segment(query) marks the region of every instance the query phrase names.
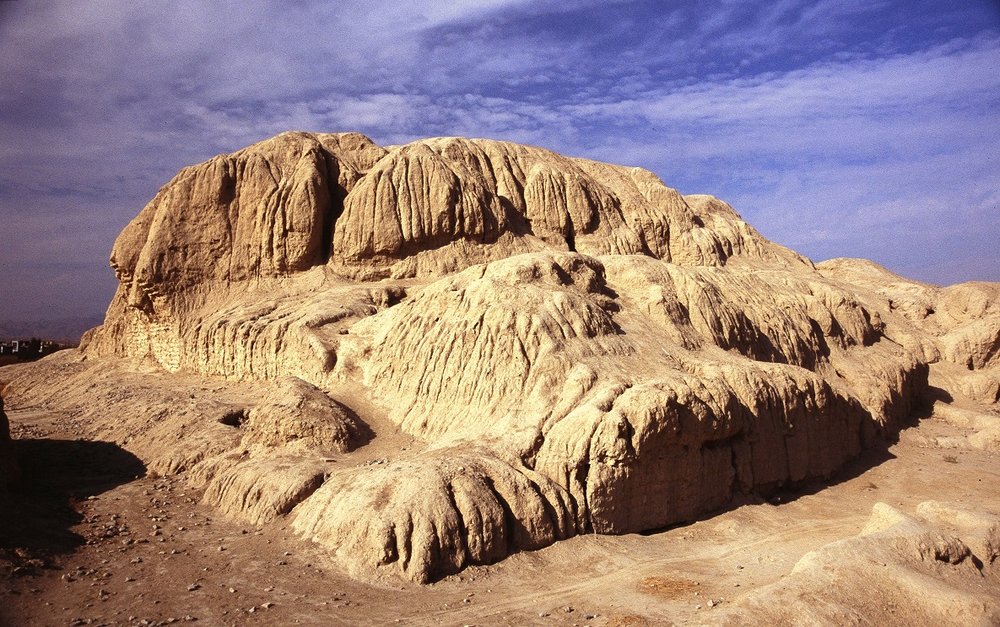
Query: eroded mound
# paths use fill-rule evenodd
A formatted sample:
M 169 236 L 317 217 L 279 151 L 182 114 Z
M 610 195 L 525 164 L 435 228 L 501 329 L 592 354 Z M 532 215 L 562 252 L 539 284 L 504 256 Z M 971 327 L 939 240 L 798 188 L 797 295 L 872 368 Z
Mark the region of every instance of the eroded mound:
M 564 157 L 542 149 L 494 141 L 442 137 L 384 149 L 359 134 L 288 133 L 178 173 L 120 235 L 111 257 L 120 285 L 103 326 L 89 333 L 81 350 L 9 371 L 12 401 L 71 411 L 95 434 L 135 451 L 154 472 L 183 475 L 225 513 L 260 525 L 285 516 L 303 536 L 327 546 L 359 577 L 385 573 L 425 581 L 582 533 L 625 533 L 664 527 L 725 506 L 737 497 L 832 475 L 864 448 L 896 432 L 927 397 L 929 379 L 953 397 L 995 405 L 1000 325 L 996 285 L 924 287 L 857 261 L 813 263 L 764 239 L 723 202 L 708 196 L 682 196 L 645 170 Z
M 866 623 L 996 625 L 1000 620 L 1000 601 L 995 594 L 1000 581 L 1000 519 L 995 512 L 979 511 L 930 501 L 919 504 L 913 517 L 884 503 L 877 503 L 865 528 L 858 536 L 836 542 L 805 555 L 783 581 L 763 588 L 713 616 L 712 624 L 744 624 L 751 622 L 774 624 L 799 624 Z

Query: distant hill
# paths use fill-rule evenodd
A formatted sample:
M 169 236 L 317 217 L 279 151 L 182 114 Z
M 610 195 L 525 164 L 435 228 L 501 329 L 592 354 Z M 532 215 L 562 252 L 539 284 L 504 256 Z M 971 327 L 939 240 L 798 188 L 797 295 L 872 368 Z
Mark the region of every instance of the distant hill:
M 25 338 L 34 337 L 57 341 L 61 343 L 72 344 L 78 343 L 83 333 L 93 327 L 100 325 L 103 321 L 103 316 L 98 314 L 87 316 L 70 317 L 45 320 L 0 320 L 0 340 Z

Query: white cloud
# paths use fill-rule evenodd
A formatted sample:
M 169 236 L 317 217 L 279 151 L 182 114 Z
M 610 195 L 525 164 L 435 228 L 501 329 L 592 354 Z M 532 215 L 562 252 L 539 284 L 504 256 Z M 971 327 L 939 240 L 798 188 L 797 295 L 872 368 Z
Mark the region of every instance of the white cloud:
M 434 135 L 471 135 L 521 141 L 572 154 L 649 167 L 683 192 L 712 192 L 729 200 L 764 233 L 816 256 L 854 254 L 875 257 L 906 273 L 955 272 L 972 266 L 959 260 L 972 243 L 997 233 L 998 152 L 993 138 L 1000 135 L 1000 38 L 993 30 L 920 49 L 892 47 L 892 35 L 854 47 L 844 45 L 858 23 L 881 11 L 887 3 L 785 0 L 754 7 L 745 3 L 622 3 L 507 0 L 448 3 L 414 0 L 386 2 L 290 3 L 10 3 L 0 29 L 0 216 L 53 213 L 101 216 L 88 238 L 64 243 L 76 258 L 103 267 L 112 239 L 123 224 L 182 166 L 287 130 L 359 130 L 386 144 Z M 804 60 L 790 58 L 803 50 L 815 55 Z

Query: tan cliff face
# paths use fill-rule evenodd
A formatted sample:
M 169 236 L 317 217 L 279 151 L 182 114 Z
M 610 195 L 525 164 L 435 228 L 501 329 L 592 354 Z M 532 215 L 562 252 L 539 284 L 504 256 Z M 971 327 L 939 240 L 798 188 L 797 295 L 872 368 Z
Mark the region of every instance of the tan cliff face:
M 184 170 L 147 205 L 116 241 L 111 260 L 121 283 L 103 326 L 88 334 L 80 354 L 61 357 L 61 381 L 42 384 L 42 370 L 28 370 L 12 383 L 20 400 L 46 397 L 94 418 L 102 435 L 120 441 L 159 472 L 182 473 L 224 512 L 258 524 L 286 516 L 299 533 L 328 547 L 358 576 L 387 573 L 424 581 L 583 533 L 625 533 L 664 527 L 726 506 L 734 498 L 833 474 L 865 447 L 901 428 L 932 383 L 951 393 L 995 404 L 1000 324 L 996 285 L 925 287 L 856 261 L 812 262 L 763 238 L 725 203 L 709 196 L 683 196 L 646 170 L 565 157 L 540 148 L 486 140 L 439 138 L 383 149 L 359 134 L 289 133 Z M 120 377 L 139 389 L 126 401 L 109 392 Z M 141 370 L 176 373 L 154 381 Z M 95 376 L 100 367 L 122 374 Z
M 110 262 L 122 284 L 111 306 L 108 322 L 116 327 L 98 343 L 113 353 L 154 354 L 167 369 L 189 368 L 194 330 L 188 321 L 209 316 L 225 291 L 271 290 L 308 270 L 366 281 L 386 278 L 439 277 L 475 264 L 539 250 L 572 250 L 587 255 L 643 255 L 684 265 L 723 265 L 734 255 L 792 266 L 809 262 L 763 239 L 723 202 L 704 196 L 685 198 L 645 170 L 567 158 L 542 149 L 495 141 L 448 138 L 425 140 L 386 151 L 359 134 L 287 133 L 240 151 L 182 170 L 128 225 L 115 243 Z M 237 365 L 225 364 L 219 368 L 230 375 L 240 371 Z M 207 303 L 205 313 L 187 315 Z
M 725 204 L 707 197 L 684 198 L 647 171 L 567 158 L 542 149 L 495 141 L 446 138 L 419 141 L 387 151 L 359 134 L 286 133 L 240 151 L 182 170 L 129 224 L 115 243 L 110 262 L 122 283 L 127 304 L 141 309 L 171 311 L 182 294 L 200 285 L 287 276 L 325 263 L 349 275 L 386 276 L 440 275 L 480 260 L 498 259 L 517 252 L 549 247 L 589 254 L 641 254 L 679 263 L 722 265 L 732 254 L 796 258 L 762 239 Z M 492 245 L 477 259 L 462 259 L 455 245 Z

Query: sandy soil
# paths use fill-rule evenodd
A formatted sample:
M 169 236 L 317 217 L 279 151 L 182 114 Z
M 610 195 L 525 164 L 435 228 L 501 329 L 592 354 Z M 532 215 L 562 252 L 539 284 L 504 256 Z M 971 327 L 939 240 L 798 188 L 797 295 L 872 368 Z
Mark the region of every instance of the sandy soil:
M 36 480 L 15 496 L 0 539 L 0 622 L 4 625 L 153 625 L 190 622 L 206 625 L 279 624 L 445 624 L 628 625 L 711 622 L 711 612 L 787 575 L 803 554 L 835 540 L 857 535 L 879 500 L 911 513 L 919 502 L 932 499 L 956 505 L 990 509 L 1000 502 L 1000 456 L 991 452 L 937 448 L 933 441 L 962 434 L 960 429 L 932 417 L 903 432 L 893 446 L 870 451 L 844 471 L 837 483 L 786 494 L 769 502 L 747 503 L 694 523 L 644 535 L 578 537 L 532 553 L 521 553 L 492 566 L 472 568 L 429 586 L 401 583 L 378 586 L 349 579 L 320 547 L 296 538 L 281 521 L 258 529 L 230 521 L 200 503 L 201 495 L 177 479 L 148 476 L 140 461 L 113 444 L 74 439 L 80 431 L 70 418 L 55 413 L 8 411 L 13 436 L 18 440 L 25 475 Z M 894 607 L 882 607 L 875 595 L 862 601 L 878 623 L 892 623 Z

